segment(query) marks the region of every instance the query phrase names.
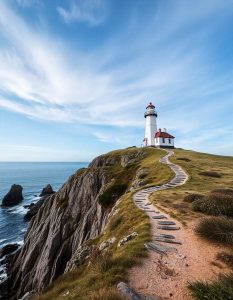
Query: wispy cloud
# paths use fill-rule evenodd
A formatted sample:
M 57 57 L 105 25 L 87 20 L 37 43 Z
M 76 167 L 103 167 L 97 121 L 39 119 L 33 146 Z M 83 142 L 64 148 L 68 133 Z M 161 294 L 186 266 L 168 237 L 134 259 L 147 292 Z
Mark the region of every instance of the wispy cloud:
M 119 128 L 126 127 L 143 128 L 144 122 L 142 115 L 146 100 L 155 101 L 159 111 L 159 120 L 160 126 L 173 130 L 179 135 L 183 136 L 183 142 L 187 141 L 185 135 L 194 136 L 195 132 L 202 130 L 214 131 L 219 126 L 232 127 L 227 120 L 218 118 L 220 111 L 231 109 L 233 100 L 232 68 L 228 67 L 221 72 L 217 71 L 220 62 L 211 57 L 211 43 L 220 22 L 232 15 L 232 1 L 205 1 L 205 6 L 201 0 L 193 2 L 180 0 L 170 5 L 161 0 L 145 18 L 140 18 L 140 11 L 131 18 L 130 27 L 127 22 L 120 25 L 121 32 L 113 36 L 108 36 L 103 44 L 86 51 L 68 41 L 66 37 L 55 34 L 52 30 L 33 26 L 3 0 L 0 5 L 0 107 L 33 118 L 53 121 L 74 122 L 91 125 L 109 125 Z M 103 24 L 108 16 L 108 9 L 107 1 L 96 0 L 68 1 L 68 7 L 57 7 L 59 14 L 67 22 L 82 22 L 88 25 L 91 31 L 93 27 Z M 105 143 L 111 141 L 111 133 L 95 130 L 94 136 Z M 120 138 L 114 138 L 114 142 L 125 142 Z M 202 144 L 202 140 L 196 140 L 196 144 Z M 18 0 L 22 4 L 27 1 Z M 209 128 L 214 123 L 216 127 Z M 221 17 L 216 18 L 221 12 Z
M 60 15 L 64 20 L 66 23 L 77 22 L 81 22 L 85 23 L 90 26 L 98 26 L 104 22 L 107 16 L 107 4 L 105 0 L 72 0 L 69 7 L 70 8 L 66 9 L 63 7 L 57 7 L 57 10 Z
M 24 7 L 28 7 L 32 5 L 37 4 L 41 1 L 39 0 L 16 0 L 16 1 L 19 5 Z

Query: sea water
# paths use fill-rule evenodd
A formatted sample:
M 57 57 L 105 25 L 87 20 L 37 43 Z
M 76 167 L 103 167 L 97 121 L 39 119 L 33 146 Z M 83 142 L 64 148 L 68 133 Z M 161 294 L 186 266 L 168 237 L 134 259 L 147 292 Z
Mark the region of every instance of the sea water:
M 45 185 L 51 184 L 54 190 L 57 191 L 69 177 L 79 169 L 88 165 L 88 163 L 80 162 L 49 163 L 47 162 L 43 163 L 39 162 L 34 163 L 28 162 L 24 163 L 6 162 L 0 162 L 0 204 L 5 194 L 8 192 L 12 184 L 20 184 L 23 188 L 23 194 L 24 200 L 15 206 L 4 208 L 0 206 L 0 248 L 9 243 L 16 243 L 23 244 L 23 237 L 28 225 L 28 223 L 23 220 L 23 218 L 27 211 L 23 206 L 38 201 L 40 192 Z

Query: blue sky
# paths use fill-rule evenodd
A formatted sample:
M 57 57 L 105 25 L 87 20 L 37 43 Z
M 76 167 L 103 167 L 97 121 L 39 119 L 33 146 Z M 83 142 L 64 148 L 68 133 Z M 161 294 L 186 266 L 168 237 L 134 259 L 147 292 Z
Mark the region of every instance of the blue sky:
M 176 147 L 233 156 L 233 0 L 111 0 L 69 0 L 65 1 L 25 0 L 0 0 L 0 161 L 88 161 L 97 155 L 108 151 L 133 145 L 141 145 L 144 133 L 144 120 L 143 116 L 146 104 L 151 101 L 155 104 L 158 114 L 158 126 L 166 129 L 176 137 Z

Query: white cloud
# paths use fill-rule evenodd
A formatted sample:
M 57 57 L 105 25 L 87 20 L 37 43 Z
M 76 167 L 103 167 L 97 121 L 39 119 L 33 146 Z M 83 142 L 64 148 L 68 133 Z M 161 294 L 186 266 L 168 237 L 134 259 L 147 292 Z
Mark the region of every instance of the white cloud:
M 202 30 L 191 29 L 190 34 L 178 35 L 174 38 L 173 34 L 180 31 L 201 20 L 205 17 L 214 16 L 221 10 L 223 16 L 228 14 L 231 10 L 226 9 L 226 5 L 230 6 L 230 2 L 226 1 L 224 5 L 217 1 L 203 7 L 202 1 L 187 6 L 186 1 L 178 1 L 178 5 L 171 10 L 168 5 L 162 6 L 154 19 L 145 19 L 144 23 L 132 22 L 133 26 L 125 29 L 121 35 L 111 38 L 102 46 L 85 53 L 76 48 L 60 37 L 51 34 L 44 29 L 39 31 L 36 27 L 32 27 L 22 18 L 9 8 L 6 1 L 0 1 L 0 107 L 23 114 L 29 117 L 53 121 L 76 122 L 81 124 L 110 125 L 118 127 L 129 126 L 144 127 L 143 111 L 146 99 L 154 101 L 159 111 L 159 125 L 170 130 L 174 130 L 183 135 L 192 133 L 217 120 L 219 104 L 227 110 L 230 106 L 230 101 L 218 103 L 218 93 L 226 91 L 232 94 L 233 90 L 231 81 L 232 75 L 231 70 L 225 72 L 225 76 L 213 72 L 215 66 L 209 60 L 211 52 L 206 41 L 209 34 L 214 32 L 215 28 L 203 26 Z M 59 12 L 67 22 L 78 21 L 94 26 L 102 24 L 107 16 L 106 1 L 72 1 L 69 10 L 59 7 Z M 101 131 L 95 131 L 94 136 L 101 141 L 108 142 L 111 134 Z M 113 142 L 123 141 L 123 134 L 118 137 L 114 136 Z M 212 99 L 204 103 L 203 98 L 212 96 Z M 171 13 L 169 27 L 166 21 Z M 132 34 L 137 32 L 137 38 Z M 215 24 L 216 20 L 211 23 Z
M 31 6 L 35 4 L 37 4 L 41 1 L 39 0 L 16 0 L 16 1 L 20 6 L 27 7 Z
M 105 20 L 107 16 L 107 4 L 105 0 L 83 0 L 75 1 L 73 0 L 70 5 L 71 6 L 67 9 L 66 9 L 62 7 L 58 7 L 57 10 L 60 15 L 64 20 L 65 22 L 69 23 L 77 21 L 77 22 L 81 22 L 85 23 L 90 26 L 97 26 L 103 23 Z

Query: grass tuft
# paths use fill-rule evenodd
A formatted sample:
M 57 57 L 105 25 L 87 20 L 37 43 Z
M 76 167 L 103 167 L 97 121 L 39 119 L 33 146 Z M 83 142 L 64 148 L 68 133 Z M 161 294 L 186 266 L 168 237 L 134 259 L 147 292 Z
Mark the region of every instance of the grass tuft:
M 104 288 L 103 288 L 97 291 L 93 292 L 90 293 L 88 299 L 93 300 L 123 300 L 123 299 L 117 290 L 113 289 L 114 288 L 109 289 L 108 287 Z
M 217 216 L 219 217 L 212 217 L 204 218 L 200 219 L 195 229 L 196 233 L 200 236 L 208 240 L 213 240 L 211 241 L 223 243 L 229 245 L 233 245 L 233 220 L 222 216 Z
M 194 201 L 192 205 L 194 211 L 197 211 L 205 213 L 211 215 L 223 215 L 231 217 L 233 217 L 233 197 L 226 194 L 218 193 L 211 193 L 211 194 L 201 199 Z
M 233 197 L 233 189 L 225 188 L 216 188 L 218 189 L 214 189 L 210 192 L 212 193 L 216 194 L 215 193 L 226 195 L 231 196 Z
M 220 276 L 219 280 L 208 283 L 199 281 L 194 282 L 189 284 L 188 287 L 191 291 L 193 297 L 197 300 L 232 300 L 233 298 L 233 274 L 231 274 L 227 276 Z
M 212 171 L 202 171 L 204 172 L 200 172 L 199 175 L 211 177 L 217 178 L 221 178 L 222 176 L 220 173 Z
M 179 160 L 187 162 L 190 162 L 191 160 L 191 159 L 184 157 L 180 157 L 176 159 Z
M 229 253 L 225 252 L 221 252 L 217 254 L 216 259 L 224 263 L 229 267 L 233 269 L 233 255 Z
M 187 202 L 191 203 L 197 200 L 205 198 L 204 197 L 204 195 L 195 193 L 191 193 L 193 194 L 189 194 L 184 197 L 184 201 Z

